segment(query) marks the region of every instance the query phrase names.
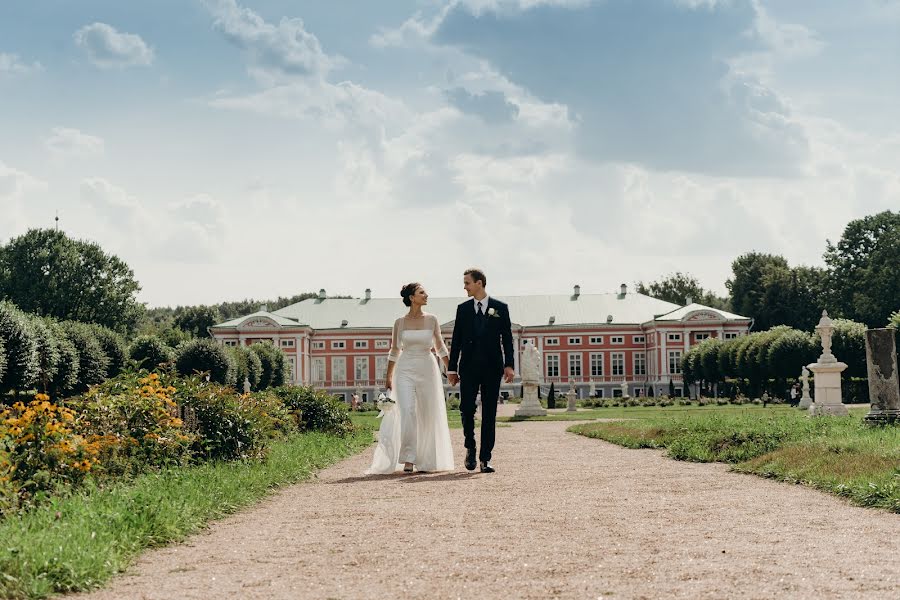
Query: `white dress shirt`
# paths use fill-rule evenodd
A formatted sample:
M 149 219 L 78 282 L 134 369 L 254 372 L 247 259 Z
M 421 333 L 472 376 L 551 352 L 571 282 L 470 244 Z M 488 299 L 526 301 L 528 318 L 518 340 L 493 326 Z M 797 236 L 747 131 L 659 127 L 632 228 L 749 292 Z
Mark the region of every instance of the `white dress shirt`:
M 483 315 L 487 316 L 489 296 L 485 295 L 484 299 L 478 300 L 472 297 L 473 305 L 473 310 L 477 316 L 478 310 L 478 303 L 481 302 L 482 311 Z M 447 371 L 447 375 L 453 374 L 457 374 L 457 371 Z

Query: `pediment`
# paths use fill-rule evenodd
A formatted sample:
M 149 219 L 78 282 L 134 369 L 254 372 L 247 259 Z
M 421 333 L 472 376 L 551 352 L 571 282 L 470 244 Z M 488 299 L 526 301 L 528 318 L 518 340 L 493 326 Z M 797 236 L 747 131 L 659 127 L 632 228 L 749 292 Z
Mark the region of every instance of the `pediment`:
M 242 328 L 249 328 L 253 329 L 258 328 L 280 328 L 280 325 L 273 320 L 265 317 L 253 317 L 241 323 L 239 327 Z
M 722 322 L 726 320 L 721 315 L 715 312 L 707 310 L 700 310 L 689 313 L 682 321 L 685 322 L 694 322 L 698 321 L 709 322 L 709 321 Z

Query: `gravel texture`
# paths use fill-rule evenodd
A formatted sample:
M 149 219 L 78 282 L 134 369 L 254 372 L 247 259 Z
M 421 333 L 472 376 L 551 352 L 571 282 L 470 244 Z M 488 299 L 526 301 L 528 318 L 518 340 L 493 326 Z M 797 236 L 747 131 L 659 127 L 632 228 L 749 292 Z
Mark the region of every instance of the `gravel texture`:
M 81 598 L 637 598 L 900 598 L 900 515 L 850 506 L 841 499 L 807 488 L 729 472 L 725 465 L 676 462 L 656 451 L 628 449 L 564 432 L 571 422 L 524 422 L 498 428 L 494 462 L 497 474 L 471 474 L 462 468 L 462 431 L 452 430 L 458 470 L 450 473 L 363 477 L 373 449 L 322 471 L 314 481 L 285 488 L 250 509 L 217 522 L 185 542 L 145 553 L 128 572 L 116 578 L 108 588 Z

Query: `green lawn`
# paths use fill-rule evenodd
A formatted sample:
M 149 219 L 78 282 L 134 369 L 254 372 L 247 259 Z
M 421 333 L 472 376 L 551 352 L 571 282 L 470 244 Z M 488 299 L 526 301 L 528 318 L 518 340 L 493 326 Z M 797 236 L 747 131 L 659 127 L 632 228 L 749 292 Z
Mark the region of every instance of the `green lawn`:
M 804 412 L 786 407 L 691 407 L 600 409 L 599 413 L 626 420 L 603 423 L 587 423 L 573 426 L 568 431 L 633 448 L 664 448 L 669 456 L 678 460 L 731 463 L 734 470 L 808 485 L 846 497 L 857 504 L 900 512 L 900 427 L 874 428 L 865 425 L 862 420 L 867 408 L 853 408 L 850 417 L 808 418 Z
M 0 522 L 0 598 L 44 598 L 57 593 L 85 590 L 100 586 L 114 574 L 123 570 L 144 549 L 177 540 L 203 527 L 206 523 L 253 503 L 276 487 L 306 479 L 314 472 L 371 444 L 372 430 L 362 427 L 346 438 L 320 433 L 303 433 L 273 444 L 265 461 L 249 462 L 211 463 L 193 467 L 166 470 L 102 488 L 88 488 L 70 496 L 57 498 L 38 508 L 19 516 L 12 516 Z

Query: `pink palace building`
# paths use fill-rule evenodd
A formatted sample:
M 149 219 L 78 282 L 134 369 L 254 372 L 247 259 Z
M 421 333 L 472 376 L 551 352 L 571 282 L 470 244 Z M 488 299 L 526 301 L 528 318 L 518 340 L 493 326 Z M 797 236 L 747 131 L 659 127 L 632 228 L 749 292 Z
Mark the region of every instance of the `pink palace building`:
M 595 396 L 606 397 L 623 395 L 625 388 L 631 396 L 646 395 L 652 386 L 654 395 L 669 394 L 671 380 L 677 396 L 683 392 L 680 364 L 681 355 L 694 344 L 709 337 L 729 339 L 748 334 L 752 319 L 691 302 L 688 297 L 686 307 L 630 292 L 624 283 L 617 294 L 581 294 L 578 284 L 570 295 L 499 296 L 509 304 L 518 375 L 519 358 L 527 343 L 534 343 L 542 355 L 544 391 L 552 382 L 561 393 L 574 385 L 579 397 Z M 347 400 L 355 391 L 363 401 L 372 401 L 383 388 L 393 322 L 407 310 L 399 298 L 373 298 L 369 289 L 361 299 L 331 299 L 321 289 L 318 296 L 270 313 L 267 309 L 210 327 L 210 334 L 225 346 L 248 345 L 263 341 L 271 342 L 284 351 L 291 366 L 290 382 L 322 388 Z M 438 316 L 446 342 L 449 348 L 456 308 L 463 298 L 430 298 L 426 311 Z M 519 380 L 501 388 L 501 396 L 519 396 Z M 444 385 L 448 395 L 457 394 L 460 389 Z

